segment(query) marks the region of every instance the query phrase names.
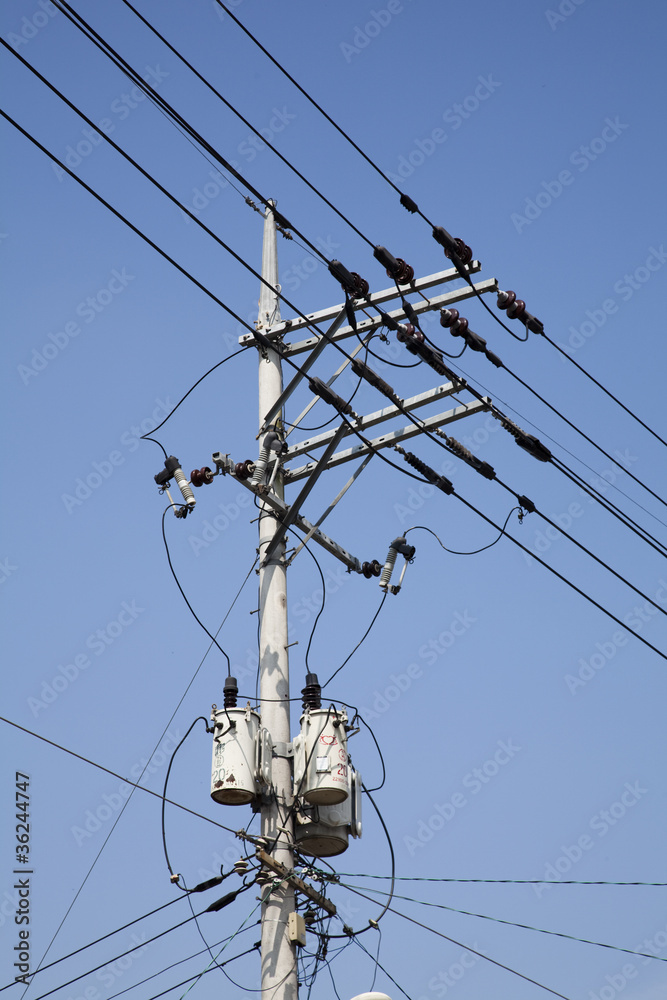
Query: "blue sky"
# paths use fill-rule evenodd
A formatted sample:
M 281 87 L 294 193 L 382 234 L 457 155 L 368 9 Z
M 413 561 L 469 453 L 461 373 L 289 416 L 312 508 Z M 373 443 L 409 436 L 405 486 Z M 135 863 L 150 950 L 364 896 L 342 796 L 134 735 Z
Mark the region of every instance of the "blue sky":
M 149 762 L 141 784 L 160 793 L 169 757 L 194 719 L 221 701 L 226 664 L 189 613 L 169 571 L 159 524 L 165 504 L 154 483 L 163 453 L 138 437 L 159 423 L 203 373 L 235 350 L 244 328 L 3 120 L 3 272 L 6 511 L 1 559 L 6 645 L 3 716 L 134 781 Z M 236 0 L 234 13 L 429 219 L 470 244 L 486 278 L 516 291 L 556 343 L 662 437 L 667 223 L 664 190 L 665 10 L 656 2 L 448 3 L 420 0 L 377 3 Z M 662 882 L 666 661 L 505 539 L 477 556 L 450 555 L 425 531 L 409 534 L 418 551 L 399 595 L 389 597 L 368 639 L 331 686 L 330 695 L 358 707 L 380 744 L 388 777 L 375 798 L 392 836 L 398 876 L 420 878 Z M 424 221 L 400 208 L 398 197 L 214 3 L 137 1 L 137 7 L 265 137 L 263 145 L 123 5 L 92 2 L 77 5 L 84 17 L 308 239 L 380 290 L 389 283 L 367 244 L 272 154 L 273 144 L 366 236 L 427 275 L 449 266 Z M 394 907 L 460 943 L 455 945 L 389 912 L 381 921 L 380 962 L 412 1000 L 540 999 L 549 989 L 574 1000 L 659 1000 L 667 994 L 665 963 L 398 899 Z M 469 350 L 451 366 L 664 545 L 664 446 L 537 335 L 520 344 L 470 299 L 458 308 L 506 366 L 619 462 L 614 465 L 519 382 Z M 0 11 L 2 37 L 256 270 L 261 262 L 262 220 L 218 171 L 49 3 L 10 0 Z M 667 653 L 667 568 L 662 554 L 624 527 L 554 467 L 531 459 L 488 414 L 479 413 L 450 429 L 483 461 L 647 596 L 641 597 L 533 515 L 509 521 L 509 533 L 659 649 Z M 3 48 L 4 110 L 251 326 L 257 314 L 258 283 Z M 119 814 L 128 790 L 119 780 L 3 722 L 3 794 L 13 801 L 15 771 L 30 775 L 32 967 L 49 944 Z M 667 957 L 664 887 L 546 886 L 403 881 L 396 892 L 411 898 Z M 162 851 L 158 799 L 135 791 L 48 953 L 51 961 L 174 898 Z M 165 519 L 172 560 L 190 602 L 211 632 L 217 629 L 256 558 L 255 510 L 239 483 L 221 477 L 197 494 L 197 508 L 188 520 Z M 325 524 L 327 533 L 361 559 L 384 559 L 390 539 L 417 525 L 427 526 L 452 550 L 471 551 L 492 543 L 498 532 L 453 497 L 432 493 L 374 459 Z M 209 375 L 156 435 L 187 473 L 221 450 L 238 461 L 257 458 L 256 362 L 249 351 Z M 183 901 L 37 977 L 26 995 L 103 1000 L 204 947 L 192 922 L 113 965 L 114 956 L 190 915 Z M 327 602 L 314 634 L 309 664 L 324 679 L 339 666 L 365 631 L 380 602 L 380 589 L 315 548 L 327 583 Z M 172 863 L 191 885 L 241 856 L 234 836 L 172 808 L 166 814 Z M 210 741 L 200 722 L 174 760 L 169 797 L 235 830 L 250 822 L 249 807 L 220 807 L 209 799 Z M 278 241 L 284 294 L 305 314 L 341 302 L 340 287 L 299 238 Z M 322 598 L 316 565 L 302 552 L 288 574 L 293 695 L 304 683 L 304 654 Z M 513 507 L 510 495 L 421 437 L 408 446 L 453 481 L 458 494 L 500 525 Z M 363 835 L 335 863 L 349 887 L 386 890 L 391 863 L 383 830 L 366 802 Z M 252 574 L 219 635 L 246 699 L 254 697 L 256 578 Z M 0 835 L 3 983 L 13 979 L 15 823 L 9 810 Z M 375 961 L 353 944 L 330 967 L 341 1000 L 372 987 Z M 208 942 L 220 941 L 257 916 L 253 891 L 201 924 Z M 368 359 L 403 397 L 439 384 L 431 368 L 401 369 Z M 343 885 L 327 890 L 347 924 L 363 928 L 379 909 Z M 353 471 L 350 465 L 322 477 L 303 510 L 315 521 Z M 377 750 L 365 729 L 349 746 L 369 788 L 382 778 Z M 206 967 L 205 953 L 128 994 L 149 998 Z M 260 963 L 252 953 L 228 967 L 239 986 L 257 989 Z M 242 993 L 214 970 L 194 987 L 200 997 Z M 433 316 L 423 330 L 447 352 L 460 348 Z M 362 386 L 352 404 L 360 414 L 383 406 L 372 387 Z M 327 379 L 341 361 L 325 351 L 314 370 Z M 224 955 L 250 948 L 260 934 L 246 929 Z M 334 996 L 330 975 L 322 970 L 311 995 Z M 287 409 L 294 420 L 311 396 L 300 389 Z M 372 929 L 358 939 L 375 957 L 379 935 Z M 374 988 L 402 995 L 381 970 Z M 387 360 L 409 362 L 392 337 Z M 320 402 L 306 425 L 332 416 Z M 350 396 L 355 384 L 345 373 L 337 391 Z M 524 980 L 467 949 L 521 973 Z

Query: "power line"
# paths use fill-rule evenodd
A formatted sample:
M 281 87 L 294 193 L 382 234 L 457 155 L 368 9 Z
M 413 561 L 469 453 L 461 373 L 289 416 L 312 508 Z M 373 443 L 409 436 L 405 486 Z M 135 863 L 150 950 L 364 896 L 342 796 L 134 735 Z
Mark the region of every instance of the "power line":
M 667 958 L 638 951 L 587 939 L 565 933 L 536 927 L 487 915 L 472 912 L 437 903 L 420 900 L 396 894 L 394 898 L 427 906 L 445 910 L 463 915 L 467 915 L 545 934 L 556 936 L 574 941 L 646 958 L 652 958 L 660 961 L 667 962 Z M 379 890 L 367 888 L 368 891 L 384 896 L 390 895 Z M 347 888 L 353 889 L 353 887 L 345 883 L 341 883 Z
M 124 782 L 162 801 L 162 795 L 149 789 L 114 771 L 45 737 L 30 730 L 0 715 L 0 721 L 41 741 Z M 237 836 L 244 831 L 236 831 L 206 816 L 170 799 L 164 799 L 167 803 L 211 824 Z
M 502 969 L 526 981 L 543 989 L 562 1000 L 573 1000 L 564 995 L 493 958 L 443 933 L 428 925 L 424 924 L 389 905 L 388 911 L 452 943 Z M 361 897 L 373 903 L 373 899 L 351 886 L 346 887 Z
M 571 885 L 594 886 L 612 886 L 616 887 L 631 886 L 654 887 L 667 887 L 667 882 L 619 881 L 545 880 L 497 879 L 456 878 L 440 877 L 407 876 L 395 876 L 396 881 L 448 883 L 501 884 L 536 885 Z M 366 873 L 337 873 L 342 877 L 347 877 L 381 879 L 386 880 L 392 876 Z

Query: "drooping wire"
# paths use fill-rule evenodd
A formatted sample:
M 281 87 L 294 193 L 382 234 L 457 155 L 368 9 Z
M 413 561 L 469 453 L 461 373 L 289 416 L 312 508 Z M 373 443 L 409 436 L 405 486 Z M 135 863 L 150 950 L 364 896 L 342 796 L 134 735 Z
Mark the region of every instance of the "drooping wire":
M 324 610 L 326 602 L 326 584 L 323 572 L 320 564 L 316 557 L 310 548 L 308 544 L 304 544 L 304 548 L 308 552 L 315 563 L 322 583 L 322 601 L 320 609 L 317 614 L 310 634 L 304 658 L 306 672 L 310 671 L 309 662 L 309 655 L 314 635 L 320 618 Z
M 368 627 L 361 638 L 340 666 L 334 672 L 322 686 L 323 690 L 343 668 L 357 651 L 367 637 L 376 621 L 382 609 L 387 596 L 387 592 L 385 592 L 375 613 Z
M 400 985 L 397 981 L 387 970 L 384 966 L 379 963 L 379 957 L 374 958 L 371 952 L 359 941 L 356 935 L 353 939 L 354 943 L 375 963 L 375 973 L 377 973 L 378 967 L 406 998 L 406 1000 L 414 1000 L 410 996 Z M 379 955 L 379 946 L 378 948 L 378 957 Z M 375 975 L 373 981 L 375 983 Z
M 178 879 L 174 879 L 175 874 L 170 861 L 167 846 L 165 824 L 165 813 L 167 789 L 172 766 L 175 758 L 178 751 L 190 734 L 197 722 L 203 721 L 207 732 L 208 733 L 212 732 L 205 717 L 201 716 L 194 720 L 181 740 L 172 753 L 166 773 L 163 789 L 161 815 L 161 828 L 163 849 L 167 867 L 172 878 L 172 883 L 185 892 L 189 891 L 178 883 Z
M 453 550 L 444 545 L 438 535 L 428 527 L 421 525 L 416 525 L 406 530 L 404 534 L 407 536 L 408 532 L 414 530 L 424 530 L 430 533 L 438 542 L 443 549 L 450 554 L 465 555 L 472 555 L 480 553 L 494 546 L 503 536 L 511 515 L 517 510 L 522 511 L 523 508 L 515 506 L 510 511 L 497 538 L 489 544 L 475 550 L 469 551 L 461 551 Z
M 170 570 L 180 592 L 186 604 L 196 621 L 223 655 L 227 663 L 228 676 L 231 676 L 231 664 L 230 659 L 227 653 L 220 645 L 217 640 L 209 631 L 201 621 L 192 607 L 183 589 L 173 566 L 167 541 L 165 529 L 165 518 L 168 511 L 172 509 L 171 503 L 163 511 L 161 523 L 162 535 Z

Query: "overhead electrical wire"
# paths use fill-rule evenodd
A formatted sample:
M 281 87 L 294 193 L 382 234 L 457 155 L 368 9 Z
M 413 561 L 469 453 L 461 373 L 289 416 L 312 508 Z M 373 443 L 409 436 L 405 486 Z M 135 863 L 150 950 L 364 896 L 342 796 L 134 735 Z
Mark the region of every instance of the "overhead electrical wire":
M 47 86 L 48 86 L 60 97 L 74 110 L 79 114 L 93 127 L 94 127 L 94 123 L 84 115 L 73 105 L 58 91 L 40 74 L 30 66 L 30 64 L 14 51 L 4 40 L 0 39 L 0 42 L 11 51 L 16 55 L 19 59 L 41 79 L 45 82 Z M 586 435 L 582 432 L 573 424 L 566 418 L 561 415 L 551 404 L 547 403 L 547 401 L 543 399 L 543 397 L 524 382 L 521 379 L 508 369 L 505 370 L 507 370 L 516 378 L 526 387 L 532 392 L 543 402 L 548 406 L 556 413 L 564 419 L 566 423 L 567 423 L 585 437 L 587 441 L 591 443 L 607 457 L 612 461 L 614 461 L 612 457 L 605 451 L 597 445 Z M 156 181 L 142 168 L 130 157 L 119 147 L 107 136 L 102 133 L 104 136 L 110 143 L 112 145 L 133 164 L 136 168 L 140 170 L 144 176 L 145 176 L 158 186 L 160 190 L 164 193 L 173 201 L 177 204 L 185 211 L 189 211 L 177 201 L 179 200 L 176 199 L 165 189 Z M 264 281 L 265 282 L 263 283 L 268 284 L 263 278 L 248 265 L 230 248 L 222 241 L 207 227 L 196 218 L 196 216 L 192 216 L 192 213 L 187 213 L 199 224 L 206 230 L 209 235 L 210 235 L 219 243 L 238 260 L 242 263 L 260 280 Z M 660 499 L 655 493 L 643 484 L 640 480 L 627 470 L 623 471 L 628 471 L 628 475 L 629 475 L 637 482 L 651 493 L 659 499 Z M 224 308 L 238 319 L 238 318 L 224 303 L 220 302 L 220 300 L 217 300 Z M 125 221 L 134 229 L 134 231 L 143 236 L 134 226 L 121 216 L 120 217 Z M 398 293 L 404 302 L 405 302 L 405 300 L 403 294 L 401 290 L 398 286 L 398 283 L 397 285 Z M 299 310 L 291 303 L 287 300 L 285 300 L 290 307 L 296 311 L 299 312 Z M 95 196 L 99 198 L 99 196 L 84 184 L 84 185 L 91 193 L 95 194 Z M 209 370 L 210 371 L 214 370 L 220 364 L 224 363 L 224 360 L 228 360 L 223 358 L 223 362 L 219 362 L 218 365 L 214 366 L 214 368 Z M 156 249 L 164 255 L 164 252 L 159 249 L 156 245 L 151 243 L 154 247 Z M 410 414 L 407 413 L 407 411 L 403 411 L 412 419 L 414 423 L 415 422 L 414 418 L 412 418 Z M 248 324 L 244 324 L 252 333 L 252 328 L 250 328 Z M 102 199 L 101 200 L 108 206 L 106 207 L 112 208 Z M 176 264 L 176 266 L 180 269 L 178 270 L 183 270 L 180 266 Z M 341 350 L 341 351 L 344 355 L 347 352 Z M 116 213 L 114 209 L 110 209 L 116 214 L 120 213 Z M 169 260 L 172 260 L 172 263 L 175 263 L 172 259 L 168 257 Z M 178 406 L 183 400 L 182 400 L 176 405 Z M 168 417 L 161 423 L 165 424 L 164 423 Z M 300 314 L 305 318 L 304 314 Z M 230 355 L 230 357 L 236 356 L 234 355 Z M 206 375 L 205 374 L 202 378 L 206 377 Z M 40 146 L 40 148 L 44 148 L 41 145 Z M 368 345 L 366 345 L 367 349 L 368 351 Z M 240 353 L 241 352 L 236 352 L 236 354 Z M 190 393 L 186 393 L 186 396 L 189 394 Z M 12 122 L 12 124 L 17 124 L 13 122 Z M 27 137 L 31 138 L 33 137 L 29 136 Z M 150 432 L 154 434 L 154 431 Z M 158 444 L 160 443 L 158 442 L 154 442 Z M 664 503 L 665 502 L 661 500 L 661 502 L 663 502 Z M 166 538 L 165 540 L 165 545 L 166 543 Z M 186 398 L 186 397 L 183 397 L 183 399 Z M 188 391 L 192 391 L 192 389 Z M 172 409 L 172 413 L 174 412 Z M 27 136 L 27 133 L 23 133 L 26 134 Z M 192 279 L 195 280 L 196 282 L 196 279 Z M 199 286 L 202 287 L 203 289 L 203 286 Z M 320 332 L 321 334 L 321 331 L 317 331 Z M 198 384 L 197 382 L 195 385 Z M 174 411 L 176 408 L 175 406 Z M 23 131 L 22 128 L 21 131 Z M 198 281 L 197 284 L 199 284 Z M 270 284 L 269 287 L 271 287 Z M 338 346 L 337 343 L 336 346 Z M 159 446 L 162 447 L 162 445 Z M 164 447 L 163 450 L 164 452 Z M 173 573 L 173 568 L 172 571 Z
M 628 887 L 633 886 L 648 887 L 667 887 L 667 882 L 623 881 L 603 881 L 561 880 L 495 879 L 460 878 L 417 876 L 395 876 L 396 881 L 447 883 L 502 884 L 533 885 L 570 885 Z M 338 873 L 341 878 L 348 877 L 386 880 L 392 876 L 367 873 L 343 873 Z
M 400 197 L 400 204 L 412 214 L 418 214 L 434 232 L 436 228 L 429 218 L 420 210 L 418 205 L 398 187 L 348 134 L 300 84 L 221 0 L 214 0 L 288 80 L 356 151 L 366 162 Z M 577 362 L 544 332 L 543 327 L 538 333 L 601 389 L 660 442 L 667 447 L 667 442 Z M 529 331 L 527 327 L 525 336 L 519 336 L 493 312 L 483 298 L 474 287 L 472 281 L 467 277 L 469 283 L 475 292 L 476 296 L 493 319 L 515 339 L 524 342 L 528 340 Z
M 650 958 L 660 961 L 667 962 L 667 958 L 619 946 L 583 938 L 569 934 L 541 928 L 483 914 L 476 913 L 438 903 L 416 899 L 400 895 L 394 895 L 394 898 L 459 914 L 470 916 L 540 933 L 559 937 L 593 946 L 600 947 L 644 958 Z M 364 887 L 368 891 L 384 896 L 390 894 L 368 887 Z M 348 889 L 354 889 L 349 884 L 340 882 Z
M 490 963 L 532 984 L 537 986 L 562 1000 L 572 1000 L 574 999 L 556 991 L 532 978 L 489 956 L 464 943 L 453 938 L 436 929 L 413 918 L 389 905 L 389 911 L 443 939 L 448 941 Z M 372 903 L 373 899 L 358 890 L 348 886 L 349 890 Z
M 41 970 L 44 959 L 48 954 L 60 931 L 66 921 L 80 894 L 130 802 L 137 787 L 143 786 L 137 785 L 132 787 L 112 825 L 110 830 L 96 855 L 79 887 L 35 968 L 33 974 Z M 176 714 L 186 696 L 214 643 L 212 641 L 204 654 L 183 693 L 171 716 L 154 746 L 142 771 L 138 778 L 140 782 L 154 755 L 158 749 Z M 216 638 L 234 607 L 257 562 L 259 557 L 256 557 L 250 569 L 224 617 L 216 633 Z M 21 996 L 25 995 L 25 990 Z
M 340 666 L 336 669 L 322 686 L 322 691 L 326 687 L 343 668 L 357 651 L 367 637 L 376 621 L 384 605 L 387 595 L 385 592 L 375 613 L 368 627 L 358 642 Z
M 166 536 L 165 525 L 165 519 L 167 512 L 173 508 L 174 504 L 169 504 L 164 510 L 162 515 L 161 524 L 162 537 L 164 543 L 170 570 L 180 592 L 187 606 L 194 618 L 225 658 L 227 665 L 228 676 L 231 676 L 231 662 L 229 656 L 215 638 L 201 621 L 194 610 L 184 591 L 173 566 Z
M 129 778 L 118 773 L 27 728 L 0 715 L 0 721 L 45 743 L 83 762 L 88 764 L 121 781 L 161 801 L 162 795 L 133 781 Z M 243 831 L 235 830 L 187 807 L 182 804 L 170 799 L 165 799 L 167 803 L 189 814 L 205 821 L 236 836 Z

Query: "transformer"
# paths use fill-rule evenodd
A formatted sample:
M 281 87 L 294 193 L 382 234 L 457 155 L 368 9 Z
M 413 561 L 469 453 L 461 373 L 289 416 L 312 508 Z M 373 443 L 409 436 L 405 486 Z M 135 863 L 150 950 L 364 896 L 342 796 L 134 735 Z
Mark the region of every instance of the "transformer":
M 219 709 L 215 706 L 211 717 L 214 724 L 214 733 L 211 784 L 211 796 L 216 802 L 227 805 L 239 805 L 248 804 L 256 798 L 259 792 L 257 779 L 258 739 L 260 715 L 249 706 L 245 708 L 229 707 Z
M 350 791 L 350 768 L 348 760 L 346 726 L 348 719 L 344 709 L 338 710 L 332 706 L 327 709 L 306 707 L 301 718 L 301 732 L 294 742 L 294 794 L 309 804 L 319 806 L 334 806 L 348 800 Z
M 361 813 L 361 775 L 350 766 L 351 778 L 351 794 L 341 803 L 331 806 L 322 805 L 316 806 L 303 803 L 297 810 L 294 830 L 295 845 L 300 852 L 318 857 L 331 857 L 342 853 L 347 849 L 350 833 L 354 838 L 361 837 L 362 832 Z

